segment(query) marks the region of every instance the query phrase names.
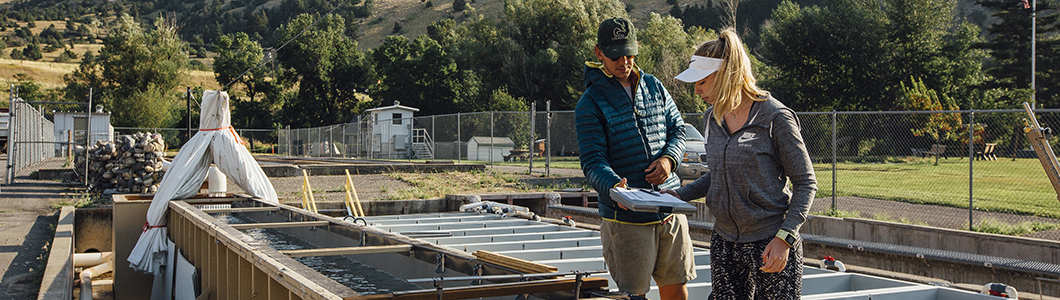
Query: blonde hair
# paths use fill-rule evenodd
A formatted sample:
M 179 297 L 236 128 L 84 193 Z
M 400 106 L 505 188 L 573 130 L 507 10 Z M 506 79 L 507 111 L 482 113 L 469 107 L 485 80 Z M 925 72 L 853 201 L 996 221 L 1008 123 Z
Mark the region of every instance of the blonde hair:
M 713 113 L 716 121 L 720 126 L 724 115 L 737 108 L 740 104 L 744 95 L 748 96 L 756 101 L 764 101 L 761 97 L 769 94 L 768 92 L 756 86 L 756 81 L 752 72 L 752 66 L 749 58 L 734 28 L 730 27 L 722 30 L 718 39 L 705 42 L 696 49 L 695 55 L 722 59 L 725 61 L 717 73 L 712 91 L 716 94 Z

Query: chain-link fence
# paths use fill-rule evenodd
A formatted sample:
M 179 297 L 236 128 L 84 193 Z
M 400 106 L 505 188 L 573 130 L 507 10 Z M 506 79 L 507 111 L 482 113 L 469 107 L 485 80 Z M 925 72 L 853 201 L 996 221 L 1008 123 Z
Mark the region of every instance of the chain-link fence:
M 69 168 L 72 164 L 73 146 L 87 144 L 86 132 L 92 131 L 92 138 L 106 139 L 106 130 L 90 129 L 91 125 L 99 125 L 107 122 L 103 114 L 94 113 L 89 117 L 86 103 L 29 102 L 14 96 L 10 101 L 8 129 L 6 133 L 8 138 L 5 182 L 10 184 L 22 179 L 40 179 L 42 174 L 29 170 L 48 169 L 60 169 Z M 48 179 L 56 179 L 66 182 L 77 183 L 80 170 L 54 171 Z
M 819 190 L 814 212 L 843 216 L 854 216 L 944 227 L 993 231 L 1047 230 L 1059 226 L 1060 203 L 1036 156 L 1023 135 L 1025 112 L 1014 110 L 989 111 L 901 112 L 815 112 L 799 113 L 803 136 L 815 166 Z M 303 129 L 286 129 L 279 132 L 278 152 L 286 155 L 351 157 L 355 158 L 475 160 L 491 162 L 540 157 L 546 160 L 563 156 L 578 156 L 578 148 L 573 111 L 536 111 L 532 120 L 529 112 L 482 112 L 370 121 Z M 1060 121 L 1060 110 L 1038 110 L 1037 116 L 1044 127 Z M 703 132 L 703 114 L 684 114 L 684 120 Z M 428 144 L 429 155 L 416 152 L 416 144 Z M 418 140 L 416 132 L 426 137 Z M 1060 144 L 1054 137 L 1052 145 Z
M 950 228 L 969 229 L 999 233 L 1022 233 L 1034 235 L 1033 231 L 1049 231 L 1056 228 L 1060 212 L 1060 202 L 1034 151 L 1029 146 L 1023 134 L 1025 111 L 955 111 L 944 113 L 912 112 L 882 112 L 810 113 L 800 114 L 804 138 L 815 165 L 819 186 L 817 210 L 828 208 L 834 213 Z M 1036 114 L 1044 126 L 1060 121 L 1058 110 L 1040 110 Z M 1055 149 L 1055 137 L 1051 142 Z

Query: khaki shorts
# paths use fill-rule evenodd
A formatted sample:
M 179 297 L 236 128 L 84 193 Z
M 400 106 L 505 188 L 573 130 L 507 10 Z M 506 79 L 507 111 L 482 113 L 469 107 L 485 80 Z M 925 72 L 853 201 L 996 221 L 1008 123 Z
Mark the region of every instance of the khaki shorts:
M 689 235 L 686 215 L 676 214 L 668 218 L 664 224 L 635 225 L 619 223 L 605 220 L 601 225 L 601 237 L 605 262 L 612 277 L 620 291 L 631 294 L 640 295 L 648 293 L 650 289 L 650 280 L 654 279 L 658 286 L 685 283 L 696 278 L 694 259 L 692 255 L 692 243 Z

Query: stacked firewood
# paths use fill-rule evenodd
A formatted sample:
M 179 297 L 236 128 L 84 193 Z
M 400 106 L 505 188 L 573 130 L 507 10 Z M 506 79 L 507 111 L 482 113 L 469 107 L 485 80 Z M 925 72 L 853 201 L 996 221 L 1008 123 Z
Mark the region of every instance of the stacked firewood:
M 93 191 L 100 191 L 104 194 L 127 193 L 155 193 L 164 173 L 162 169 L 165 152 L 165 143 L 160 133 L 141 133 L 119 136 L 112 142 L 98 141 L 96 145 L 88 149 L 88 180 Z M 84 174 L 85 162 L 84 147 L 76 147 L 75 152 L 75 167 Z

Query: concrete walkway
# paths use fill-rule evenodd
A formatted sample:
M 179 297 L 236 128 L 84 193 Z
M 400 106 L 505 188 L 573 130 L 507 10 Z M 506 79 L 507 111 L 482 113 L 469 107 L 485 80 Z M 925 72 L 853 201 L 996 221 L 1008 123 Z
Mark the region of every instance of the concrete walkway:
M 74 203 L 80 190 L 55 181 L 30 180 L 28 174 L 16 174 L 16 182 L 11 185 L 3 184 L 0 188 L 0 275 L 0 299 L 36 299 L 38 294 L 44 267 L 47 259 L 47 247 L 53 236 L 59 206 L 63 203 Z M 6 156 L 0 156 L 0 165 L 7 165 Z M 0 182 L 7 182 L 2 176 L 7 174 L 0 174 Z

